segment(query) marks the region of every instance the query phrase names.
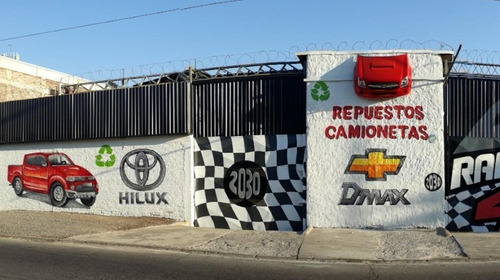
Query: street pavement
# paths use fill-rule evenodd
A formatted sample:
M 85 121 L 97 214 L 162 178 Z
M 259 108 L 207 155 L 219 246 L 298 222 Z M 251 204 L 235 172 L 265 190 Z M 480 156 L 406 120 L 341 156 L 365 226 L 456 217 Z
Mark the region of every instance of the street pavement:
M 229 230 L 192 227 L 188 224 L 160 218 L 138 218 L 115 217 L 70 213 L 23 211 L 0 211 L 0 237 L 67 243 L 133 247 L 206 254 L 230 255 L 243 257 L 300 260 L 311 261 L 383 262 L 402 261 L 500 261 L 500 233 L 450 233 L 444 229 L 406 229 L 394 230 L 336 229 L 310 228 L 304 232 L 292 232 Z

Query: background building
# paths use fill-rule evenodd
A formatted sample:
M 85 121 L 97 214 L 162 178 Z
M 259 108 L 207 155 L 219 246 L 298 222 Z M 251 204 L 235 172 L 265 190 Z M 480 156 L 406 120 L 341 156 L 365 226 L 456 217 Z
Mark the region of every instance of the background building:
M 49 69 L 28 63 L 19 60 L 19 55 L 2 55 L 0 58 L 0 102 L 28 99 L 59 95 L 62 84 L 73 84 L 83 82 L 86 80 L 74 76 Z

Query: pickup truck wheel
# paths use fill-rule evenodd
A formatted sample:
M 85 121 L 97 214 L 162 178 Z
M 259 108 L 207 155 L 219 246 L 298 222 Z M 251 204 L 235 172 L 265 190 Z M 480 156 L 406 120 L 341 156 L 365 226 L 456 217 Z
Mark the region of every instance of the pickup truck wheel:
M 52 205 L 59 207 L 65 206 L 67 204 L 68 200 L 66 193 L 63 187 L 60 183 L 55 183 L 51 189 L 50 193 L 50 197 Z
M 21 196 L 23 194 L 24 188 L 21 179 L 18 177 L 16 177 L 13 182 L 13 187 L 15 192 L 17 196 Z
M 88 198 L 82 198 L 80 199 L 83 205 L 91 207 L 89 206 L 91 206 L 95 203 L 96 199 L 96 197 L 92 197 Z

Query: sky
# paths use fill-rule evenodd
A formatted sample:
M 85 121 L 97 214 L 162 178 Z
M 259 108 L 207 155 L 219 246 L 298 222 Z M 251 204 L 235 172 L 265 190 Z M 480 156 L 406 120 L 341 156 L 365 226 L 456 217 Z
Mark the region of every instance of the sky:
M 415 0 L 411 1 L 391 0 L 352 0 L 346 1 L 324 0 L 244 0 L 208 5 L 225 0 L 114 0 L 17 0 L 2 3 L 0 10 L 0 53 L 18 53 L 22 61 L 89 79 L 100 80 L 122 76 L 138 76 L 184 70 L 188 64 L 201 68 L 256 62 L 295 60 L 294 52 L 321 49 L 359 50 L 396 48 L 411 49 L 425 48 L 430 49 L 442 48 L 456 50 L 459 44 L 463 45 L 464 54 L 472 57 L 479 50 L 491 60 L 500 64 L 500 38 L 497 34 L 500 29 L 500 1 L 488 0 Z M 10 38 L 85 25 L 90 25 L 86 27 L 15 39 Z M 140 15 L 156 13 L 163 11 L 170 11 L 153 15 L 96 25 L 92 24 Z

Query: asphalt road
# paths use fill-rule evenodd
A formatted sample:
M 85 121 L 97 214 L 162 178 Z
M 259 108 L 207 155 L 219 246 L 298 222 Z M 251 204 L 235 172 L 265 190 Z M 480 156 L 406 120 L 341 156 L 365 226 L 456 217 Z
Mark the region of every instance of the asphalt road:
M 457 279 L 497 279 L 500 271 L 500 262 L 415 263 L 331 263 L 265 260 L 179 253 L 157 250 L 135 249 L 119 247 L 105 247 L 30 241 L 13 239 L 0 239 L 0 279 L 169 279 L 251 279 L 255 280 L 276 279 L 436 279 Z

